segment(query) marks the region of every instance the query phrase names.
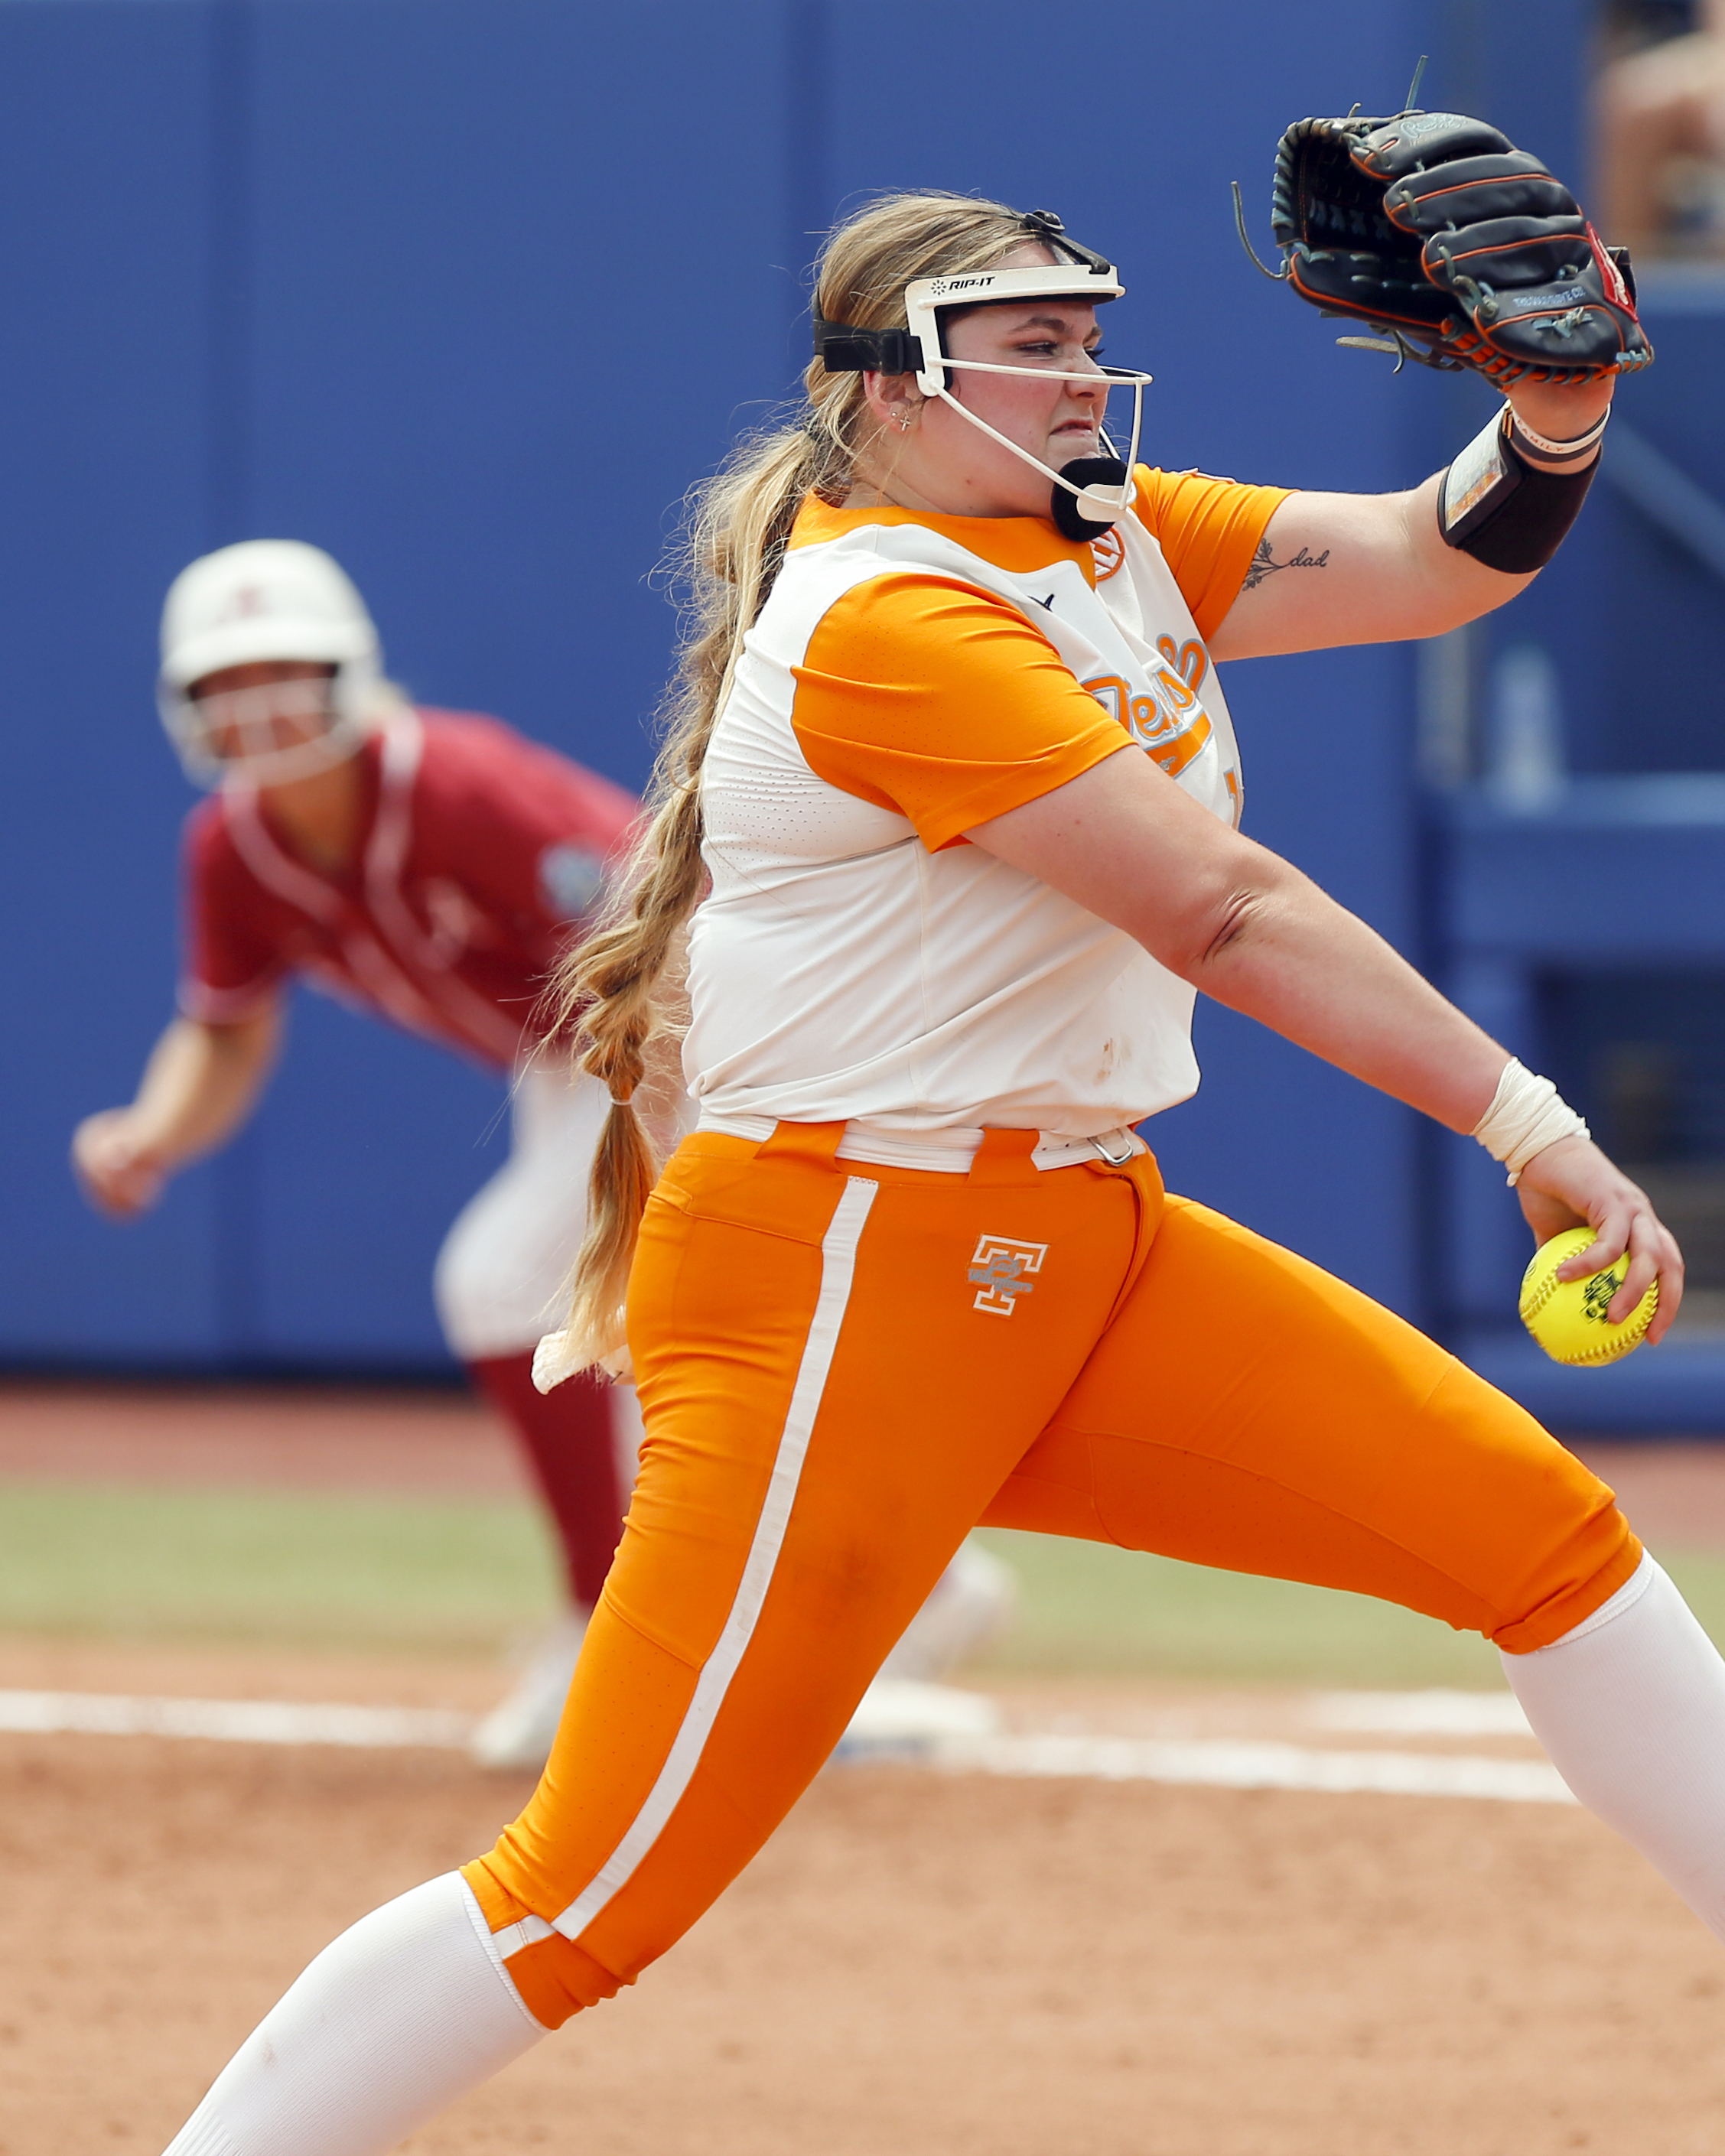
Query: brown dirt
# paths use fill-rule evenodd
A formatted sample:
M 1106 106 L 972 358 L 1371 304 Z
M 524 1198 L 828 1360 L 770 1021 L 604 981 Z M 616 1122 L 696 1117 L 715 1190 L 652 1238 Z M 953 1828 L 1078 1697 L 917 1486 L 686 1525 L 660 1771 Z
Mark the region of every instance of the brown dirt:
M 650 2156 L 1714 2156 L 1725 2107 L 1725 1968 L 1714 1942 L 1642 1864 L 1585 1814 L 1545 1806 L 957 1778 L 880 1767 L 829 1772 L 719 1908 L 638 1989 L 573 2025 L 413 2139 L 418 2156 L 497 2156 L 537 2148 Z M 236 2041 L 309 1957 L 364 1908 L 480 1849 L 527 1792 L 525 1779 L 481 1774 L 459 1756 L 0 1735 L 0 1846 L 8 1885 L 8 1953 L 0 1960 L 0 2156 L 154 2156 Z M 460 1397 L 151 1392 L 16 1386 L 0 1391 L 0 1475 L 508 1492 L 521 1486 L 506 1439 Z M 0 1686 L 484 1707 L 496 1691 L 490 1662 L 0 1640 Z M 1005 1687 L 1014 1723 L 1161 1733 L 1313 1736 L 1293 1695 L 1100 1681 Z M 1590 1446 L 1589 1453 L 1656 1542 L 1725 1544 L 1725 1448 Z
M 0 1382 L 0 1477 L 120 1482 L 249 1485 L 348 1489 L 413 1489 L 431 1494 L 521 1496 L 531 1487 L 516 1447 L 500 1421 L 481 1404 L 457 1390 L 45 1384 Z
M 416 1651 L 287 1649 L 269 1645 L 116 1640 L 36 1634 L 0 1635 L 0 1689 L 141 1695 L 224 1700 L 264 1700 L 445 1709 L 479 1714 L 495 1704 L 510 1673 L 494 1655 L 438 1656 Z
M 414 2138 L 424 2156 L 472 2156 L 542 2147 L 655 2156 L 1548 2156 L 1589 2148 L 1625 2156 L 1713 2156 L 1725 2096 L 1718 1948 L 1647 1870 L 1586 1815 L 1538 1806 L 950 1779 L 891 1768 L 831 1771 L 708 1920 L 633 1993 L 579 2020 Z M 362 1909 L 481 1847 L 526 1788 L 434 1753 L 353 1754 L 124 1740 L 0 1738 L 0 1843 L 7 1860 L 9 1950 L 0 1969 L 4 2156 L 152 2156 L 229 2049 L 312 1952 Z
M 1573 1448 L 1618 1494 L 1620 1502 L 1638 1532 L 1656 1547 L 1725 1548 L 1725 1444 L 1707 1440 L 1640 1442 L 1577 1441 Z

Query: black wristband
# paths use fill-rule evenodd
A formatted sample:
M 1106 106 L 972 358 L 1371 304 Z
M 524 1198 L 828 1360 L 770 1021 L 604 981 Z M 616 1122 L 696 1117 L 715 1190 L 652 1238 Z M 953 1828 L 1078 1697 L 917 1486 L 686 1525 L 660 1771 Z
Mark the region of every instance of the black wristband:
M 1437 519 L 1444 542 L 1506 574 L 1527 574 L 1543 567 L 1555 555 L 1580 509 L 1598 465 L 1597 456 L 1580 473 L 1549 473 L 1526 463 L 1508 440 L 1502 413 L 1455 459 L 1440 480 Z

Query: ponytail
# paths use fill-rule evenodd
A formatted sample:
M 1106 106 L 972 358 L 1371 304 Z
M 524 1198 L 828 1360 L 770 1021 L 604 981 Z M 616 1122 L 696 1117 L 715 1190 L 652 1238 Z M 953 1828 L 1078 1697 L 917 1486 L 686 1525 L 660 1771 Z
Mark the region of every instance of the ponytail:
M 680 565 L 686 596 L 684 634 L 647 802 L 651 819 L 611 906 L 595 930 L 560 963 L 550 993 L 558 1023 L 581 1038 L 580 1068 L 605 1086 L 611 1102 L 592 1167 L 587 1232 L 573 1270 L 566 1327 L 541 1345 L 533 1374 L 542 1390 L 596 1362 L 619 1375 L 627 1368 L 624 1306 L 639 1221 L 661 1163 L 636 1101 L 654 1041 L 676 1030 L 672 1000 L 680 990 L 682 932 L 705 885 L 701 779 L 709 742 L 748 631 L 772 592 L 797 515 L 809 495 L 842 504 L 858 454 L 874 434 L 859 373 L 830 373 L 817 358 L 805 373 L 806 401 L 793 422 L 747 438 L 721 473 L 691 493 Z M 954 194 L 891 195 L 864 208 L 830 235 L 818 269 L 817 303 L 823 317 L 871 328 L 903 327 L 902 288 L 914 278 L 986 268 L 1027 238 L 1022 217 L 1000 204 Z
M 639 1221 L 661 1163 L 636 1096 L 647 1078 L 649 1045 L 677 1029 L 668 1005 L 680 986 L 682 932 L 705 884 L 700 781 L 709 739 L 742 640 L 772 588 L 798 509 L 825 474 L 819 441 L 804 428 L 783 428 L 747 442 L 730 468 L 693 497 L 686 552 L 691 627 L 681 653 L 663 743 L 647 792 L 650 820 L 619 885 L 623 896 L 590 936 L 564 958 L 553 981 L 552 1000 L 559 1025 L 573 1027 L 583 1042 L 578 1066 L 604 1085 L 611 1101 L 592 1166 L 586 1234 L 574 1265 L 567 1321 L 535 1358 L 535 1378 L 545 1389 L 593 1363 L 624 1373 L 624 1300 Z

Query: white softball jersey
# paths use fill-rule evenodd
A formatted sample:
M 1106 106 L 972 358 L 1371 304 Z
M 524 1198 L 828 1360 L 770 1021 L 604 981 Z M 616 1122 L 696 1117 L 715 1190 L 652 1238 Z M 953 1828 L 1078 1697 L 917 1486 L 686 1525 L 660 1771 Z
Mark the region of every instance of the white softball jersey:
M 1199 1077 L 1189 1034 L 1194 992 L 1128 937 L 1051 887 L 972 846 L 963 834 L 1135 745 L 1218 818 L 1237 821 L 1242 798 L 1234 728 L 1199 625 L 1213 631 L 1240 587 L 1282 490 L 1138 469 L 1138 510 L 1094 546 L 1067 542 L 1045 519 L 973 519 L 805 504 L 768 603 L 747 636 L 707 752 L 701 788 L 711 891 L 692 919 L 685 1078 L 705 1127 L 762 1136 L 774 1121 L 859 1122 L 882 1137 L 971 1139 L 981 1127 L 1029 1127 L 1070 1142 L 1128 1126 L 1191 1095 Z

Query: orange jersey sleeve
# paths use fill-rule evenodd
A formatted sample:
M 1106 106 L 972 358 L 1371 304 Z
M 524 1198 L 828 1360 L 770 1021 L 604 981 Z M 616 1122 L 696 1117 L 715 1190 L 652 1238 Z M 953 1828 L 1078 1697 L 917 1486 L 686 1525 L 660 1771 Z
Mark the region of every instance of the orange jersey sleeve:
M 1047 641 L 1012 603 L 968 585 L 914 574 L 874 578 L 852 589 L 828 609 L 810 639 L 796 679 L 791 721 L 801 751 L 816 775 L 850 794 L 906 816 L 931 853 L 957 842 L 968 829 L 1044 795 L 1131 743 L 1122 727 L 1078 682 Z
M 1194 471 L 1172 472 L 1138 465 L 1134 475 L 1139 490 L 1133 512 L 1157 541 L 1193 615 L 1200 636 L 1207 640 L 1220 624 L 1238 595 L 1271 516 L 1291 490 L 1245 484 Z

